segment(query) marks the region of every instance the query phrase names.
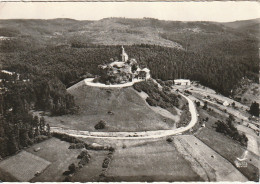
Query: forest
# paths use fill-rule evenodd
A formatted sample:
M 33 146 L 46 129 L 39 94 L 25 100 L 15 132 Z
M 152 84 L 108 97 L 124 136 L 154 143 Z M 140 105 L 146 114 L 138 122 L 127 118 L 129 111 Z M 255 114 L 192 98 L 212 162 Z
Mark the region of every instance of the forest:
M 46 123 L 43 117 L 33 116 L 31 110 L 39 110 L 48 112 L 52 115 L 59 115 L 73 113 L 77 110 L 72 96 L 66 92 L 65 86 L 56 78 L 52 78 L 47 76 L 41 75 L 41 72 L 36 72 L 39 74 L 34 76 L 33 73 L 26 73 L 31 76 L 25 80 L 25 75 L 21 74 L 19 76 L 16 74 L 11 75 L 0 72 L 1 79 L 0 108 L 0 158 L 2 158 L 16 153 L 23 148 L 46 139 L 50 136 L 50 127 L 48 123 Z
M 141 66 L 147 66 L 151 71 L 152 77 L 156 79 L 167 80 L 182 78 L 198 81 L 203 85 L 212 88 L 221 93 L 227 96 L 231 94 L 231 91 L 234 87 L 243 77 L 247 77 L 258 83 L 259 60 L 258 56 L 257 41 L 248 38 L 243 40 L 231 43 L 222 41 L 224 42 L 219 43 L 212 48 L 208 47 L 207 51 L 196 52 L 152 45 L 143 44 L 139 45 L 125 46 L 125 49 L 130 58 L 135 58 Z M 85 76 L 90 74 L 94 75 L 98 75 L 97 65 L 110 62 L 111 58 L 120 58 L 120 46 L 106 46 L 75 43 L 70 46 L 64 45 L 63 46 L 49 47 L 42 49 L 38 49 L 26 52 L 21 52 L 7 53 L 1 58 L 1 62 L 6 70 L 14 71 L 28 75 L 31 74 L 27 72 L 29 68 L 33 71 L 44 71 L 45 75 L 55 76 L 67 87 Z

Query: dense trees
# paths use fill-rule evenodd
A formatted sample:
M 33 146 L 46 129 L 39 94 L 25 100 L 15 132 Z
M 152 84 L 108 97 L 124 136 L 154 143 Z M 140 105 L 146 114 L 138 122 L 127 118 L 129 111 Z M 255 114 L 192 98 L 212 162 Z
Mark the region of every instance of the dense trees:
M 146 66 L 151 69 L 152 78 L 166 80 L 180 78 L 188 78 L 192 80 L 196 80 L 205 85 L 212 88 L 225 95 L 229 95 L 234 86 L 239 82 L 242 77 L 247 77 L 257 82 L 258 66 L 259 57 L 258 59 L 257 41 L 248 38 L 244 38 L 233 43 L 223 42 L 213 44 L 206 50 L 187 51 L 171 48 L 152 45 L 141 45 L 125 46 L 125 49 L 130 57 L 136 59 L 141 66 Z M 1 60 L 7 69 L 19 71 L 24 73 L 29 68 L 40 71 L 44 71 L 45 75 L 55 76 L 64 84 L 68 86 L 79 79 L 87 73 L 98 75 L 97 65 L 110 62 L 110 58 L 119 57 L 120 46 L 104 46 L 86 45 L 82 42 L 82 46 L 78 45 L 77 48 L 68 46 L 47 47 L 43 49 L 31 50 L 25 52 L 6 54 Z
M 148 96 L 146 100 L 149 105 L 154 106 L 159 106 L 165 109 L 169 109 L 175 106 L 176 108 L 179 105 L 177 95 L 175 95 L 164 90 L 159 90 L 158 85 L 151 80 L 147 80 L 149 81 L 145 81 L 137 83 L 134 84 L 133 88 L 139 92 L 144 91 Z
M 68 94 L 67 95 L 65 86 L 56 78 L 51 79 L 45 76 L 40 72 L 36 76 L 33 72 L 29 73 L 19 74 L 19 79 L 17 73 L 15 76 L 11 75 L 7 76 L 1 72 L 2 81 L 1 85 L 2 89 L 0 96 L 0 156 L 4 157 L 15 153 L 19 150 L 32 144 L 46 139 L 50 134 L 50 126 L 45 121 L 43 117 L 39 118 L 37 116 L 33 116 L 30 112 L 32 109 L 48 111 L 53 115 L 71 113 L 75 111 L 73 97 Z M 27 79 L 24 81 L 25 76 Z
M 13 108 L 14 113 L 18 113 L 20 111 L 27 111 L 34 108 L 39 110 L 50 111 L 52 115 L 59 115 L 76 112 L 73 96 L 67 93 L 64 85 L 61 81 L 56 78 L 52 78 L 40 75 L 36 77 L 31 77 L 29 81 L 23 82 L 25 81 L 16 80 L 8 81 L 4 83 L 4 87 L 8 90 L 3 93 L 4 103 L 5 109 L 9 108 Z
M 50 126 L 48 124 L 46 125 L 42 123 L 45 122 L 43 118 L 41 118 L 40 123 L 37 116 L 33 117 L 30 113 L 26 112 L 22 112 L 14 114 L 10 110 L 10 112 L 0 116 L 0 156 L 3 157 L 13 154 L 14 154 L 19 150 L 32 144 L 46 139 L 50 134 L 50 130 L 46 127 Z

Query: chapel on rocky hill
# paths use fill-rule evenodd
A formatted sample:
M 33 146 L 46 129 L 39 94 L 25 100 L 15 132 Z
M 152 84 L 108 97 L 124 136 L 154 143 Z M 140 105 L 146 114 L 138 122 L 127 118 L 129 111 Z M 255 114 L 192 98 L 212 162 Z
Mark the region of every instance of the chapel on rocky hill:
M 142 80 L 146 80 L 150 78 L 150 70 L 147 68 L 140 68 L 136 59 L 132 58 L 129 59 L 128 55 L 125 50 L 123 46 L 121 48 L 121 61 L 115 60 L 112 59 L 112 62 L 107 64 L 99 65 L 101 75 L 98 81 L 99 82 L 107 84 L 123 84 L 128 82 L 132 82 L 135 79 Z

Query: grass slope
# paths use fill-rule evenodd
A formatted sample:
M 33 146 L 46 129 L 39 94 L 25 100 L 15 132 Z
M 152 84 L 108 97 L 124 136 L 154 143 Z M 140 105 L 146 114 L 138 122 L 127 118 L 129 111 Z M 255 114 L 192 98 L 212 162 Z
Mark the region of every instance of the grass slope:
M 69 115 L 57 117 L 46 117 L 47 121 L 51 122 L 51 126 L 59 126 L 68 127 L 72 129 L 84 130 L 93 131 L 97 131 L 94 127 L 101 119 L 105 120 L 107 124 L 106 128 L 101 131 L 144 131 L 148 130 L 169 129 L 173 127 L 174 123 L 171 119 L 167 118 L 155 113 L 148 107 L 143 99 L 138 95 L 136 93 L 132 87 L 124 88 L 108 89 L 88 86 L 81 82 L 81 85 L 76 83 L 77 87 L 68 88 L 68 92 L 73 95 L 75 99 L 75 103 L 80 107 L 80 112 L 75 115 Z M 113 114 L 112 115 L 108 113 L 110 110 Z M 163 120 L 166 119 L 166 122 Z

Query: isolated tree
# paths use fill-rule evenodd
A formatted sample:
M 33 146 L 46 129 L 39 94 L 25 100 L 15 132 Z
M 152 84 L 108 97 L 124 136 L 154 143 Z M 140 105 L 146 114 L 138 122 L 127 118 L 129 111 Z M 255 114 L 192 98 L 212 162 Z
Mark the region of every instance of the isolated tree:
M 204 103 L 203 109 L 206 110 L 207 108 L 207 106 L 208 102 L 206 100 Z
M 98 124 L 95 125 L 95 129 L 104 129 L 106 125 L 106 122 L 104 120 L 100 120 L 98 123 Z
M 259 103 L 255 102 L 253 102 L 250 107 L 250 111 L 249 109 L 250 114 L 255 115 L 253 116 L 259 117 Z
M 227 120 L 227 121 L 231 121 L 231 122 L 235 121 L 235 119 L 233 115 L 231 114 L 229 114 L 229 116 Z
M 236 105 L 234 101 L 232 104 L 232 107 L 235 107 Z
M 200 106 L 200 102 L 199 101 L 195 101 L 196 105 L 199 107 Z
M 170 143 L 171 142 L 174 140 L 171 138 L 167 138 L 166 141 Z
M 76 170 L 76 166 L 73 162 L 71 165 L 70 164 L 68 168 L 71 173 L 74 173 Z

